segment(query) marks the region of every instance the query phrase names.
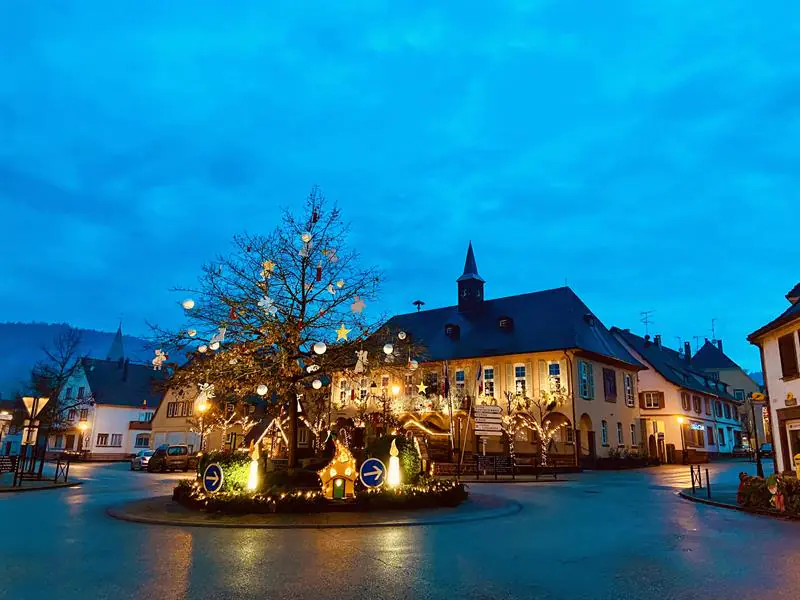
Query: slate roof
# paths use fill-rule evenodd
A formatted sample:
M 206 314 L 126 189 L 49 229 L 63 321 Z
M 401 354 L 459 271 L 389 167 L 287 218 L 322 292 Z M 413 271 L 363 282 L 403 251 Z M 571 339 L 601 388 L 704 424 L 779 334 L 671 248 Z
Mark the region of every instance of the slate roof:
M 156 409 L 164 394 L 155 384 L 165 376 L 164 372 L 154 370 L 150 365 L 127 363 L 127 370 L 125 362 L 84 358 L 82 363 L 90 390 L 96 403 L 110 405 L 134 407 L 141 407 L 146 400 L 147 408 Z
M 644 358 L 651 367 L 666 379 L 678 387 L 737 402 L 728 391 L 725 383 L 715 381 L 697 369 L 692 368 L 678 352 L 664 346 L 659 347 L 655 342 L 648 342 L 643 338 L 628 331 L 614 327 L 610 330 L 614 335 L 618 336 L 635 351 Z
M 747 338 L 751 343 L 754 343 L 756 339 L 780 327 L 797 319 L 800 319 L 800 302 L 792 305 L 776 318 L 749 335 Z M 799 284 L 795 289 L 800 286 Z
M 692 367 L 699 369 L 740 369 L 740 367 L 713 343 L 706 339 L 704 344 L 692 358 Z
M 488 357 L 512 354 L 570 349 L 578 349 L 604 356 L 626 364 L 635 369 L 644 368 L 610 333 L 568 286 L 549 290 L 483 301 L 478 309 L 462 313 L 454 306 L 411 313 L 396 316 L 387 321 L 387 328 L 409 332 L 415 341 L 425 347 L 425 356 L 420 358 L 427 361 Z M 459 326 L 458 340 L 445 335 L 445 326 L 449 324 Z M 500 317 L 512 318 L 511 329 L 504 330 L 499 327 Z

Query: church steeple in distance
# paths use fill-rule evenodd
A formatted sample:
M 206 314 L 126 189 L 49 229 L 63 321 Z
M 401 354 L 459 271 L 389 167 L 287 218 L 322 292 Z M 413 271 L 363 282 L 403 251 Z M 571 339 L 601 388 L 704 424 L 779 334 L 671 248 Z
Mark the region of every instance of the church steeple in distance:
M 476 262 L 472 245 L 470 240 L 467 252 L 463 274 L 457 279 L 458 289 L 458 306 L 459 312 L 466 312 L 477 309 L 481 306 L 483 299 L 483 290 L 485 281 L 478 273 Z
M 116 333 L 108 353 L 107 360 L 119 361 L 124 358 L 123 340 L 123 336 L 120 322 Z

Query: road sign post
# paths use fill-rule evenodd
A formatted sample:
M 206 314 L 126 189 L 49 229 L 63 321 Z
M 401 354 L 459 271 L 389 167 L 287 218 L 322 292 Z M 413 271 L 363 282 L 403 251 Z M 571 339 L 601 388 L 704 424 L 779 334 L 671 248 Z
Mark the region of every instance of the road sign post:
M 202 480 L 204 489 L 209 493 L 213 494 L 221 490 L 223 484 L 224 478 L 223 470 L 219 464 L 213 463 L 208 465 L 204 471 Z
M 376 458 L 367 458 L 362 464 L 359 471 L 360 478 L 363 484 L 367 487 L 378 487 L 382 485 L 386 478 L 387 469 L 382 461 Z

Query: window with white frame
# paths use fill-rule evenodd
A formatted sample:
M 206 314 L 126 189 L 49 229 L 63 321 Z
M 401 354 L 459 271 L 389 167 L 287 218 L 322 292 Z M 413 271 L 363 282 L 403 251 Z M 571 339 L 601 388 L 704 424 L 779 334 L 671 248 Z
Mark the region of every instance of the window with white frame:
M 96 445 L 99 446 L 108 446 L 109 436 L 109 434 L 105 433 L 98 433 L 97 437 L 97 441 Z
M 617 442 L 618 446 L 624 446 L 624 432 L 623 425 L 621 422 L 617 422 Z
M 608 425 L 607 421 L 603 420 L 601 422 L 601 443 L 604 447 L 608 445 Z
M 648 409 L 656 409 L 660 407 L 660 396 L 659 392 L 653 391 L 643 392 L 644 407 Z
M 67 416 L 68 421 L 72 421 L 76 420 L 77 416 L 77 411 L 74 409 L 69 409 L 68 414 L 68 418 Z
M 486 396 L 493 397 L 495 396 L 495 392 L 494 371 L 493 367 L 484 367 L 484 393 Z
M 414 396 L 415 387 L 413 381 L 413 375 L 409 374 L 405 376 L 405 392 L 406 396 L 410 397 Z
M 366 399 L 369 391 L 369 384 L 367 378 L 361 378 L 360 383 L 360 390 L 359 392 L 360 398 L 363 402 Z
M 526 367 L 523 365 L 514 365 L 514 385 L 515 393 L 523 395 L 526 393 Z
M 745 400 L 745 393 L 744 389 L 734 389 L 734 397 L 736 400 L 743 401 Z
M 687 412 L 691 410 L 691 398 L 689 392 L 681 391 L 681 401 L 682 409 Z
M 86 387 L 80 386 L 77 393 L 76 399 L 84 399 L 85 392 L 85 388 Z
M 117 433 L 111 435 L 111 441 L 110 446 L 115 447 L 121 447 L 122 443 L 122 434 Z
M 152 421 L 153 415 L 153 411 L 143 411 L 145 412 L 140 412 L 138 416 L 138 421 L 141 422 L 148 422 Z
M 579 370 L 580 394 L 581 398 L 589 400 L 594 398 L 593 368 L 591 363 L 584 361 L 579 361 Z
M 150 435 L 145 433 L 141 433 L 136 435 L 134 447 L 137 448 L 147 448 L 149 445 Z
M 636 427 L 634 423 L 630 423 L 630 432 L 631 446 L 633 447 L 637 446 L 636 429 Z
M 560 389 L 561 385 L 561 379 L 560 362 L 548 362 L 548 368 L 549 388 L 551 392 L 556 392 Z
M 562 428 L 562 440 L 566 443 L 570 444 L 574 443 L 574 432 L 573 428 L 569 425 Z
M 345 379 L 341 379 L 339 383 L 339 401 L 343 406 L 347 400 L 347 382 Z
M 457 369 L 455 373 L 455 383 L 456 393 L 459 395 L 463 395 L 465 391 L 465 371 L 462 369 Z
M 633 377 L 631 374 L 624 374 L 623 379 L 624 384 L 624 388 L 625 402 L 628 407 L 633 407 L 635 404 L 634 392 Z
M 390 375 L 383 375 L 381 378 L 381 393 L 383 397 L 388 397 L 389 393 L 390 381 Z
M 298 447 L 307 447 L 309 440 L 309 429 L 305 427 L 299 427 L 297 431 L 298 437 Z

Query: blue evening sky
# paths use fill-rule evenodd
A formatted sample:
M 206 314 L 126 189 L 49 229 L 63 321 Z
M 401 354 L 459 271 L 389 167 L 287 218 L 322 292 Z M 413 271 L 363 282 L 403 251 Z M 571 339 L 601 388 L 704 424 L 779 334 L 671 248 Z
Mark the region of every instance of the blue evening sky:
M 655 327 L 669 344 L 696 335 L 709 337 L 712 316 L 729 353 L 747 368 L 760 369 L 758 356 L 743 337 L 785 308 L 784 294 L 798 281 L 800 158 L 800 9 L 795 1 L 758 3 L 728 0 L 494 2 L 237 2 L 126 0 L 36 2 L 5 0 L 0 7 L 0 208 L 4 250 L 0 268 L 0 320 L 66 321 L 89 328 L 114 329 L 121 313 L 127 333 L 145 334 L 144 319 L 172 323 L 179 317 L 169 287 L 193 281 L 200 264 L 225 248 L 234 232 L 270 230 L 281 206 L 301 201 L 314 182 L 342 206 L 365 259 L 388 272 L 382 310 L 406 312 L 419 297 L 431 308 L 456 302 L 455 285 L 471 238 L 489 298 L 561 286 L 566 280 L 604 323 L 643 332 L 639 311 L 654 310 Z

